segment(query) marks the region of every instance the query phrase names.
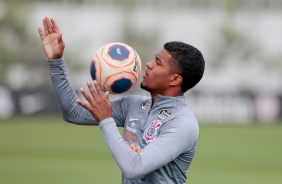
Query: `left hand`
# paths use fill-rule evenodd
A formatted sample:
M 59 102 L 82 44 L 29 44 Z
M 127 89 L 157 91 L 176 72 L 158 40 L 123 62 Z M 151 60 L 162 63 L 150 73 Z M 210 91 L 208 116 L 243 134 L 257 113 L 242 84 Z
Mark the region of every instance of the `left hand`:
M 80 100 L 76 100 L 77 103 L 84 108 L 88 110 L 97 121 L 100 122 L 105 119 L 108 118 L 112 117 L 112 105 L 109 99 L 109 94 L 108 90 L 107 92 L 103 94 L 99 85 L 97 82 L 98 81 L 94 81 L 95 90 L 94 88 L 90 82 L 87 82 L 87 85 L 89 89 L 90 93 L 90 95 L 82 88 L 80 88 L 80 91 L 85 98 L 89 103 L 90 104 L 84 103 L 84 102 Z
M 62 34 L 63 33 L 59 32 L 59 28 L 54 19 L 50 19 L 47 17 L 46 16 L 43 20 L 44 32 L 43 30 L 40 26 L 38 29 L 38 31 L 40 35 L 42 42 L 43 47 L 47 57 L 49 60 L 58 59 L 62 58 L 65 46 L 65 44 L 62 38 Z

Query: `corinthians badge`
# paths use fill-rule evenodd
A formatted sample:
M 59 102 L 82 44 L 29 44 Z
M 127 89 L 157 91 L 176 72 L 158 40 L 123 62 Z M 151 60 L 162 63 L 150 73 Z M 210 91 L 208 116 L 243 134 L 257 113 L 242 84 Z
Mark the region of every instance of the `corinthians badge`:
M 146 142 L 147 143 L 155 139 L 157 135 L 157 129 L 159 129 L 161 125 L 161 122 L 159 120 L 155 120 L 151 122 L 150 126 L 144 133 L 143 138 Z

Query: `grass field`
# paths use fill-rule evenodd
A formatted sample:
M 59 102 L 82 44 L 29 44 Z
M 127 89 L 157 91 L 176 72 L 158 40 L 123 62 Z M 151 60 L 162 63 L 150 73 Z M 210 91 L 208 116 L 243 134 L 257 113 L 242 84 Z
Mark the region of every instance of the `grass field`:
M 106 146 L 98 127 L 83 126 L 79 126 L 66 123 L 59 117 L 20 117 L 7 120 L 0 120 L 0 184 L 91 184 L 96 183 L 110 184 L 121 183 L 121 172 L 115 162 Z M 282 184 L 282 123 L 272 125 L 200 125 L 200 134 L 198 147 L 195 158 L 189 170 L 187 183 L 194 184 Z

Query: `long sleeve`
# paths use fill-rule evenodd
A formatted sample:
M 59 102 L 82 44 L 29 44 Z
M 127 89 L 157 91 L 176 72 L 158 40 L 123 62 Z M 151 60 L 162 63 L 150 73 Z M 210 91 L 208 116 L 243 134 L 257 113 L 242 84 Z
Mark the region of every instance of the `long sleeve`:
M 63 58 L 56 60 L 50 60 L 48 61 L 50 68 L 50 74 L 53 87 L 58 104 L 62 114 L 65 121 L 70 122 L 75 124 L 86 125 L 98 125 L 98 123 L 87 110 L 78 105 L 75 100 L 79 98 L 78 97 L 73 88 L 68 77 Z
M 114 121 L 111 117 L 102 121 L 99 125 L 102 131 L 105 140 L 111 152 L 117 163 L 121 169 L 124 175 L 128 179 L 133 179 L 138 178 L 150 173 L 155 170 L 160 168 L 165 165 L 174 160 L 182 153 L 187 150 L 192 150 L 190 151 L 194 153 L 189 156 L 193 157 L 196 146 L 198 134 L 198 127 L 192 123 L 192 126 L 187 126 L 187 120 L 185 124 L 182 123 L 174 122 L 167 126 L 164 126 L 159 136 L 155 140 L 150 143 L 138 153 L 134 152 L 130 148 L 125 142 L 119 133 L 117 128 L 115 126 Z
M 69 80 L 63 58 L 56 60 L 50 60 L 48 61 L 50 68 L 50 74 L 53 87 L 56 98 L 60 109 L 62 114 L 65 121 L 76 124 L 81 125 L 98 125 L 98 123 L 93 117 L 90 112 L 79 105 L 77 103 L 75 100 L 79 98 L 78 97 L 74 89 L 71 84 L 70 80 Z M 128 102 L 122 98 L 110 103 L 112 103 L 113 113 L 113 117 L 116 123 L 116 126 L 122 127 L 124 124 L 124 117 L 126 116 L 128 105 L 123 104 Z M 120 109 L 121 106 L 125 108 Z

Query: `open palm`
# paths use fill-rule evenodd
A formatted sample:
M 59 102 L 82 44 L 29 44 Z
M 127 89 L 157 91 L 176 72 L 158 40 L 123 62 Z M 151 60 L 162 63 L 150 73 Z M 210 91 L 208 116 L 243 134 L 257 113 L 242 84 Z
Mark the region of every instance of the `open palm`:
M 59 59 L 62 57 L 64 50 L 65 45 L 62 39 L 62 33 L 59 32 L 59 29 L 54 19 L 50 19 L 47 17 L 46 16 L 43 20 L 44 32 L 43 29 L 39 27 L 38 30 L 39 33 L 41 38 L 44 50 L 48 59 L 50 60 L 55 59 Z

